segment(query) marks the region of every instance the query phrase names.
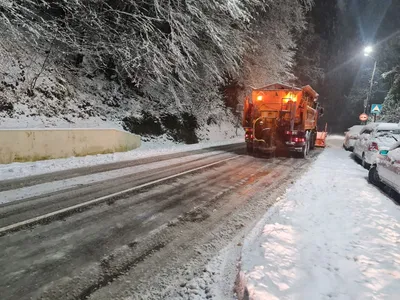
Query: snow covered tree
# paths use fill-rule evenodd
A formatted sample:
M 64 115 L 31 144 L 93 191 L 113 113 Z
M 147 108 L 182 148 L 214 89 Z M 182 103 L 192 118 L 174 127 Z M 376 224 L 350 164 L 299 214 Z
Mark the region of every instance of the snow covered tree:
M 243 83 L 247 86 L 261 86 L 276 81 L 280 81 L 285 82 L 294 78 L 292 69 L 295 63 L 294 58 L 296 52 L 297 40 L 302 32 L 306 27 L 305 13 L 310 9 L 313 1 L 303 1 L 283 0 L 281 1 L 268 1 L 267 7 L 260 7 L 254 11 L 254 20 L 250 26 L 252 42 L 244 58 L 244 66 L 242 72 Z
M 308 84 L 316 87 L 319 81 L 323 80 L 325 71 L 322 67 L 321 55 L 326 49 L 326 44 L 324 40 L 315 32 L 315 26 L 312 21 L 307 24 L 306 30 L 302 33 L 300 38 L 298 42 L 298 48 L 296 52 L 295 59 L 296 64 L 294 68 L 294 74 L 296 77 L 296 84 L 302 86 Z
M 59 1 L 1 0 L 0 5 L 0 40 L 14 42 L 24 50 L 36 52 L 58 64 L 62 63 L 71 70 L 87 74 L 104 73 L 108 78 L 128 87 L 138 95 L 166 105 L 172 104 L 181 109 L 191 109 L 203 101 L 212 101 L 227 78 L 234 78 L 243 85 L 259 85 L 274 81 L 286 81 L 292 77 L 297 36 L 305 27 L 305 12 L 312 7 L 313 0 L 185 0 L 162 1 L 158 0 L 69 0 Z M 209 91 L 208 95 L 204 95 L 204 90 Z
M 385 98 L 383 105 L 383 120 L 390 122 L 400 122 L 400 36 L 396 36 L 391 39 L 384 45 L 382 53 L 380 55 L 380 63 L 385 67 L 387 71 L 382 75 L 385 81 L 389 86 L 389 90 Z

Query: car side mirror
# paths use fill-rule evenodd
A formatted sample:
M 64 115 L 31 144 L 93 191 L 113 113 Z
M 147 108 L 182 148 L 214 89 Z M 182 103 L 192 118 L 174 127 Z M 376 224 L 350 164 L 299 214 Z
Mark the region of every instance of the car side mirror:
M 380 155 L 384 156 L 388 155 L 389 151 L 390 150 L 380 150 L 379 153 Z

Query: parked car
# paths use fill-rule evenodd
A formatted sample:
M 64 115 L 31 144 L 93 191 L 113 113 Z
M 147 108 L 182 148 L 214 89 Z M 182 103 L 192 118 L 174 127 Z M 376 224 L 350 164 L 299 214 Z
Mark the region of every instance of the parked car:
M 377 155 L 380 150 L 387 150 L 391 148 L 396 142 L 400 140 L 400 128 L 399 124 L 395 123 L 372 123 L 365 126 L 361 131 L 358 138 L 355 143 L 353 152 L 356 157 L 360 160 L 363 167 L 369 169 L 371 165 L 375 162 Z
M 387 186 L 396 192 L 396 197 L 399 198 L 400 188 L 400 142 L 398 142 L 389 150 L 381 150 L 377 159 L 370 169 L 368 178 L 370 183 L 374 184 L 380 187 Z
M 351 127 L 345 133 L 345 139 L 343 144 L 343 148 L 348 151 L 353 151 L 355 142 L 359 136 L 359 134 L 363 127 L 365 127 L 365 125 L 355 125 Z

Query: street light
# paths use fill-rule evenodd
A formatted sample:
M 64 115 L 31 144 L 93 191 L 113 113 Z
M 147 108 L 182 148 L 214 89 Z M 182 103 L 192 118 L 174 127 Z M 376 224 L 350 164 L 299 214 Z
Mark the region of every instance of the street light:
M 371 56 L 369 55 L 373 52 L 373 48 L 372 46 L 368 46 L 364 48 L 364 55 L 367 56 Z
M 371 96 L 373 84 L 373 82 L 376 70 L 377 64 L 377 60 L 373 57 L 371 55 L 372 51 L 373 53 L 373 48 L 372 46 L 368 46 L 364 48 L 364 55 L 372 58 L 373 59 L 374 59 L 374 67 L 372 72 L 372 76 L 371 76 L 369 92 L 368 92 L 366 100 L 364 103 L 364 112 L 365 114 L 368 106 L 369 100 L 369 99 Z M 374 122 L 375 120 L 375 114 L 374 116 Z

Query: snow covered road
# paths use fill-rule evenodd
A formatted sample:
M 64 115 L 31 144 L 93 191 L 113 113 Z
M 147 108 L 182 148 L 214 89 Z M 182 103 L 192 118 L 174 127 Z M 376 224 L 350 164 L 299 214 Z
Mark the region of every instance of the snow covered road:
M 0 256 L 0 288 L 2 299 L 55 299 L 59 300 L 86 299 L 196 299 L 200 297 L 218 299 L 217 293 L 210 289 L 211 281 L 200 283 L 195 288 L 189 282 L 199 274 L 207 274 L 209 279 L 215 275 L 210 271 L 203 271 L 207 262 L 234 239 L 242 237 L 245 230 L 258 219 L 292 181 L 305 171 L 315 158 L 308 160 L 288 158 L 267 159 L 238 154 L 245 153 L 244 143 L 217 150 L 214 148 L 165 156 L 159 163 L 152 160 L 127 166 L 122 163 L 99 169 L 103 173 L 99 181 L 92 176 L 94 169 L 83 169 L 55 173 L 55 177 L 44 175 L 23 179 L 16 179 L 0 186 L 0 195 L 9 195 L 11 202 L 0 204 L 0 226 L 8 226 L 76 205 L 148 182 L 158 182 L 114 198 L 49 219 L 32 227 L 20 226 L 16 232 L 7 231 L 0 238 L 1 251 Z M 226 158 L 231 159 L 191 173 L 181 172 L 220 161 Z M 158 181 L 171 175 L 183 174 L 163 181 Z M 17 194 L 12 195 L 12 190 L 21 192 L 22 200 Z M 50 182 L 56 180 L 62 180 L 52 187 Z M 261 191 L 265 194 L 260 197 L 253 197 Z M 115 171 L 117 167 L 122 168 L 120 175 Z M 315 151 L 314 158 L 321 152 Z M 62 183 L 69 183 L 63 188 Z
M 26 198 L 35 197 L 45 194 L 52 193 L 94 183 L 108 181 L 125 176 L 136 177 L 144 172 L 149 172 L 156 169 L 159 173 L 161 168 L 172 168 L 172 166 L 187 165 L 193 162 L 203 159 L 219 155 L 226 153 L 222 151 L 211 151 L 201 154 L 194 154 L 177 158 L 159 160 L 145 164 L 139 164 L 135 165 L 108 171 L 92 173 L 61 180 L 55 180 L 31 186 L 29 184 L 25 187 L 3 191 L 0 190 L 0 204 L 15 201 L 21 200 Z M 74 173 L 78 173 L 75 169 Z M 1 187 L 4 184 L 0 184 Z M 10 184 L 11 187 L 14 184 Z
M 391 199 L 367 182 L 367 172 L 352 159 L 349 153 L 341 149 L 342 138 L 331 137 L 330 148 L 313 152 L 313 158 L 307 160 L 288 158 L 267 159 L 242 156 L 229 162 L 146 188 L 115 201 L 110 201 L 50 222 L 2 236 L 0 242 L 4 250 L 0 257 L 0 287 L 4 299 L 26 299 L 40 295 L 45 299 L 110 299 L 111 294 L 113 298 L 128 299 L 204 299 L 227 300 L 233 298 L 232 289 L 236 272 L 236 260 L 241 257 L 240 269 L 251 300 L 300 299 L 397 299 L 400 292 L 400 207 Z M 1 224 L 18 220 L 115 191 L 224 158 L 236 156 L 244 151 L 240 145 L 171 154 L 159 157 L 55 173 L 55 177 L 40 174 L 27 179 L 15 179 L 0 186 L 0 196 L 9 195 L 8 200 L 18 200 L 0 206 Z M 57 179 L 59 185 L 50 185 Z
M 125 152 L 121 152 L 109 154 L 90 155 L 83 157 L 74 157 L 31 162 L 4 164 L 0 164 L 0 184 L 1 181 L 49 173 L 60 172 L 73 169 L 82 168 L 99 167 L 109 164 L 118 164 L 128 163 L 133 161 L 158 156 L 163 156 L 194 151 L 214 147 L 218 148 L 244 142 L 242 137 L 238 138 L 212 142 L 204 142 L 190 145 L 169 143 L 165 144 L 157 144 L 149 142 L 144 142 L 140 148 Z
M 247 283 L 250 299 L 257 300 L 294 299 L 399 299 L 400 291 L 400 207 L 380 191 L 367 182 L 367 171 L 353 161 L 349 154 L 338 147 L 341 143 L 332 139 L 333 147 L 327 148 L 309 170 L 286 193 L 282 199 L 269 211 L 246 239 L 243 247 L 241 268 Z

